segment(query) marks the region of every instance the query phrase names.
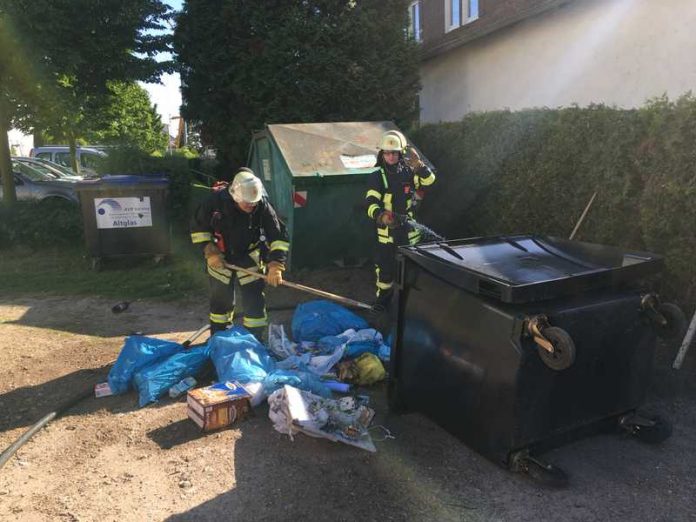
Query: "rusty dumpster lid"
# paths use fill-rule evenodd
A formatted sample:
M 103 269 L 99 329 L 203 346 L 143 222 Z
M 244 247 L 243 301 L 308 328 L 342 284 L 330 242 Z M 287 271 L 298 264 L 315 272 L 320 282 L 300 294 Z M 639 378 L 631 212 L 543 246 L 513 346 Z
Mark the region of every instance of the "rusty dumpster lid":
M 277 145 L 293 176 L 297 177 L 356 174 L 366 174 L 373 171 L 382 134 L 389 130 L 400 130 L 392 121 L 377 121 L 375 122 L 343 122 L 284 124 L 270 124 L 266 126 L 268 131 Z M 421 154 L 422 159 L 430 165 L 429 161 Z

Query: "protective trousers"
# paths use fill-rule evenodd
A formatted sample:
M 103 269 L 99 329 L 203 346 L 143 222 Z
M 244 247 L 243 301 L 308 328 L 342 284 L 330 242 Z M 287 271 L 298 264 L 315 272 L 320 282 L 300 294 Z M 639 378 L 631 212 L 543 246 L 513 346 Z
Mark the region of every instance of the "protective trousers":
M 377 291 L 375 305 L 386 308 L 389 304 L 393 295 L 394 278 L 396 267 L 396 258 L 397 246 L 393 243 L 383 244 L 385 243 L 376 243 L 375 261 L 376 283 Z
M 243 325 L 261 341 L 268 323 L 265 305 L 264 280 L 250 275 L 225 269 L 214 269 L 208 266 L 208 272 L 210 287 L 210 320 L 211 334 L 225 329 L 232 324 L 235 311 L 235 278 L 239 286 L 244 312 Z M 250 257 L 238 265 L 253 271 L 262 271 L 262 265 Z

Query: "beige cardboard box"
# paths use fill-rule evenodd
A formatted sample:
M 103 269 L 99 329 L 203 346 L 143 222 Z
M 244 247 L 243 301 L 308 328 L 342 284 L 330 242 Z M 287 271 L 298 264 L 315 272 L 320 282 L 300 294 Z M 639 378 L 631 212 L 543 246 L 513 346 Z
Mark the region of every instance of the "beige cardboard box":
M 210 431 L 228 426 L 245 417 L 250 410 L 250 394 L 242 385 L 236 382 L 228 382 L 224 383 L 218 383 L 210 386 L 189 391 L 187 395 L 188 415 L 203 431 Z

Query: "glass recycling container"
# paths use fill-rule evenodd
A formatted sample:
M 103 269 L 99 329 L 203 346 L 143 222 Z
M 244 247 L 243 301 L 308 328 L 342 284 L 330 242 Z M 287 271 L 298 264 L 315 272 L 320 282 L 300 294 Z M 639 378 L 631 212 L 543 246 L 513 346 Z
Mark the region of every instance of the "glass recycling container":
M 80 202 L 87 251 L 92 256 L 93 268 L 99 268 L 102 258 L 150 255 L 158 260 L 170 254 L 170 228 L 167 213 L 167 201 L 169 182 L 167 178 L 126 175 L 116 175 L 78 182 L 76 189 Z

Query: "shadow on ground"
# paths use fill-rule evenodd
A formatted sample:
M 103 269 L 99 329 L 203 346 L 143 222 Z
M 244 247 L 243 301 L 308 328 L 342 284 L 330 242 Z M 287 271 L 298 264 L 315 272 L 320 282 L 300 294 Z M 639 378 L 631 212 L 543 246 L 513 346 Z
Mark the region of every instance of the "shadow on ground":
M 627 435 L 602 434 L 577 440 L 546 453 L 543 458 L 563 468 L 570 477 L 570 487 L 562 490 L 543 489 L 524 476 L 511 473 L 472 451 L 420 414 L 396 416 L 387 412 L 384 386 L 369 390 L 377 415 L 374 424 L 386 426 L 397 438 L 380 441 L 381 429 L 372 431 L 379 451 L 373 454 L 339 444 L 298 434 L 294 441 L 274 431 L 267 417 L 267 408 L 259 408 L 257 416 L 238 425 L 243 435 L 236 442 L 228 468 L 235 478 L 236 487 L 185 512 L 170 516 L 170 521 L 252 518 L 256 520 L 292 519 L 302 517 L 323 520 L 481 520 L 688 520 L 692 515 L 696 485 L 692 471 L 696 463 L 692 448 L 696 440 L 696 364 L 691 363 L 680 375 L 670 370 L 671 352 L 664 352 L 657 362 L 656 379 L 644 408 L 666 414 L 675 424 L 674 435 L 663 444 L 650 446 Z M 203 436 L 183 421 L 148 435 L 165 449 Z

